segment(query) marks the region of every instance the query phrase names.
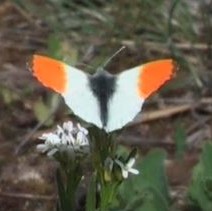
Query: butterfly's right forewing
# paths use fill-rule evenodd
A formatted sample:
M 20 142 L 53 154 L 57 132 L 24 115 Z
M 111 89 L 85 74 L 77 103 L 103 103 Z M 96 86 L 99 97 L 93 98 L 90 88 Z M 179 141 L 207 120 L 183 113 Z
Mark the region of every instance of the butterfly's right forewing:
M 133 120 L 136 115 L 140 111 L 145 100 L 147 98 L 156 91 L 167 81 L 173 77 L 176 67 L 172 59 L 165 59 L 163 60 L 159 60 L 147 63 L 143 65 L 127 70 L 123 72 L 117 76 L 116 89 L 114 93 L 109 102 L 109 118 L 107 125 L 106 130 L 110 132 L 121 128 L 128 123 Z
M 109 114 L 108 121 L 106 129 L 109 132 L 116 130 L 121 128 L 129 122 L 132 121 L 136 114 L 140 111 L 143 104 L 144 100 L 145 99 L 140 96 L 139 97 L 138 86 L 137 88 L 138 84 L 139 70 L 138 67 L 131 69 L 122 73 L 118 75 L 116 83 L 116 89 L 113 95 L 109 101 Z

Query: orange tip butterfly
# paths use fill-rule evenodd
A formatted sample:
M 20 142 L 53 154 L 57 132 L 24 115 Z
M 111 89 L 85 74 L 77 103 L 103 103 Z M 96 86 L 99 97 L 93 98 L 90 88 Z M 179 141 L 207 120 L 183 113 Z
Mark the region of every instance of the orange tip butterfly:
M 157 90 L 167 81 L 172 78 L 176 69 L 176 66 L 172 59 L 167 59 L 159 60 L 147 63 L 122 72 L 121 74 L 113 75 L 103 69 L 97 72 L 93 75 L 88 74 L 74 67 L 68 65 L 60 61 L 47 57 L 39 55 L 33 55 L 30 67 L 33 74 L 43 85 L 52 89 L 56 92 L 62 95 L 69 108 L 78 116 L 86 121 L 106 130 L 104 131 L 111 132 L 121 128 L 128 123 L 133 120 L 136 115 L 140 110 L 145 100 L 153 93 Z

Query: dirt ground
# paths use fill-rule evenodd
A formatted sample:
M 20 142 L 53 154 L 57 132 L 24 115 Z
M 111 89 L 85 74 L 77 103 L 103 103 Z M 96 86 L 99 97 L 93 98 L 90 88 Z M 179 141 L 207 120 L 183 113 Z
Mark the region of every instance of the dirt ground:
M 52 161 L 36 152 L 35 147 L 38 142 L 37 137 L 45 131 L 69 118 L 67 109 L 62 100 L 58 105 L 53 118 L 51 126 L 40 124 L 34 110 L 34 105 L 44 99 L 48 99 L 49 91 L 38 84 L 27 68 L 27 61 L 34 52 L 45 52 L 48 45 L 48 39 L 51 29 L 45 21 L 29 13 L 10 1 L 1 1 L 0 6 L 0 211 L 27 210 L 54 210 L 56 198 L 55 180 L 54 175 L 56 164 Z M 145 105 L 143 111 L 132 124 L 125 128 L 118 139 L 127 146 L 139 146 L 141 154 L 145 155 L 151 148 L 158 147 L 165 149 L 168 155 L 166 166 L 167 173 L 173 199 L 175 206 L 181 210 L 186 210 L 185 194 L 191 178 L 192 167 L 197 163 L 203 143 L 212 140 L 212 76 L 211 72 L 212 64 L 212 52 L 210 47 L 205 43 L 203 35 L 200 42 L 191 48 L 186 42 L 178 46 L 186 55 L 190 55 L 190 60 L 194 66 L 201 67 L 199 74 L 202 83 L 199 88 L 195 83 L 189 83 L 192 74 L 180 69 L 176 77 L 166 90 L 162 90 L 161 94 L 155 94 Z M 114 73 L 132 64 L 136 64 L 142 57 L 143 61 L 152 54 L 160 55 L 147 41 L 142 47 L 150 47 L 152 52 L 138 57 L 139 47 L 134 47 L 133 43 L 122 41 L 128 44 L 128 50 L 108 66 L 109 70 Z M 186 137 L 186 148 L 180 161 L 176 159 L 176 142 L 177 131 L 182 127 Z M 98 52 L 98 48 L 104 48 L 106 44 L 94 38 L 89 40 L 91 49 Z M 192 50 L 199 53 L 203 58 L 201 62 L 192 61 Z M 94 57 L 93 51 L 85 50 L 86 54 L 83 60 L 89 60 Z

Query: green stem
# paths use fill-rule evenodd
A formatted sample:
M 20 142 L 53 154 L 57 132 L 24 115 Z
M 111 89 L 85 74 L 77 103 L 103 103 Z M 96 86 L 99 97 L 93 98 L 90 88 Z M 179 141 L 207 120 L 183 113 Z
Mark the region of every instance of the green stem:
M 79 183 L 81 179 L 81 175 L 82 175 L 80 167 L 78 162 L 74 163 L 72 161 L 72 164 L 66 173 L 67 181 L 67 187 L 66 191 L 67 199 L 67 203 L 69 204 L 70 208 L 69 210 L 74 210 L 75 204 L 75 194 L 78 187 Z
M 60 211 L 67 211 L 74 210 L 75 204 L 75 194 L 82 176 L 81 170 L 78 162 L 74 161 L 76 162 L 67 163 L 67 165 L 63 165 L 61 168 L 58 173 L 57 179 L 58 191 L 59 197 L 59 201 Z M 63 178 L 62 176 L 63 174 Z
M 103 131 L 97 129 L 92 131 L 92 135 L 93 135 L 92 139 L 93 145 L 92 152 L 93 160 L 93 164 L 94 168 L 97 173 L 97 185 L 100 185 L 100 194 L 99 192 L 100 198 L 99 207 L 98 207 L 100 211 L 106 211 L 113 200 L 116 192 L 117 186 L 117 182 L 113 181 L 109 182 L 105 181 L 104 175 L 105 167 L 105 162 L 108 157 L 113 158 L 115 154 L 116 146 L 115 142 L 113 141 L 112 137 Z
M 102 188 L 101 193 L 100 210 L 103 211 L 108 210 L 108 209 L 113 201 L 115 196 L 117 192 L 118 183 L 116 182 L 114 183 L 105 183 L 103 187 Z

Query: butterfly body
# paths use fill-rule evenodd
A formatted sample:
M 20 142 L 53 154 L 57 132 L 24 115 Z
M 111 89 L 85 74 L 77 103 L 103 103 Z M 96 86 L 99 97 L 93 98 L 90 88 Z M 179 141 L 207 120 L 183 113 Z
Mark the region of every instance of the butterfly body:
M 90 86 L 94 96 L 97 100 L 99 105 L 99 109 L 100 117 L 102 124 L 103 128 L 107 126 L 108 118 L 108 109 L 109 101 L 114 93 L 115 91 L 116 81 L 116 77 L 106 71 L 102 70 L 101 70 L 89 77 Z
M 140 111 L 145 100 L 148 97 L 173 76 L 175 66 L 172 60 L 168 59 L 155 61 L 124 71 L 120 74 L 114 75 L 104 70 L 100 69 L 94 75 L 87 74 L 76 68 L 68 65 L 61 62 L 44 56 L 34 55 L 32 60 L 31 67 L 34 76 L 44 85 L 52 89 L 62 95 L 66 103 L 76 115 L 80 117 L 86 121 L 94 124 L 98 127 L 110 132 L 122 128 L 124 125 L 133 120 L 137 113 Z

